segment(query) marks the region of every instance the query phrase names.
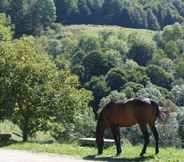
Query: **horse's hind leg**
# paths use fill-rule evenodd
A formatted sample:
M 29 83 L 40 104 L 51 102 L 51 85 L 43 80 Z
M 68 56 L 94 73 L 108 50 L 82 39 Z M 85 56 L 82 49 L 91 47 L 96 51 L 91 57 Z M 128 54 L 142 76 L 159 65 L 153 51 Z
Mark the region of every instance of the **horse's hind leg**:
M 146 124 L 141 124 L 139 125 L 144 137 L 144 145 L 142 150 L 140 156 L 143 156 L 146 152 L 147 146 L 149 143 L 149 135 L 148 130 Z
M 156 145 L 155 148 L 155 153 L 158 154 L 159 152 L 159 135 L 155 126 L 155 124 L 151 125 L 150 124 L 150 128 L 154 136 Z
M 119 126 L 111 126 L 111 130 L 116 144 L 117 154 L 117 155 L 121 154 L 122 150 L 121 148 L 120 137 L 121 139 L 120 134 L 120 130 Z

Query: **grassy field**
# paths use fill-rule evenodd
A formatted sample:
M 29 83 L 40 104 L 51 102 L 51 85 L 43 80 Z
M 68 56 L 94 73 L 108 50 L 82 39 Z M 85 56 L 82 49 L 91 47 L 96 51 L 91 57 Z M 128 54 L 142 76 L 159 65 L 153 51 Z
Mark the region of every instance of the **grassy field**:
M 23 143 L 19 142 L 11 144 L 3 147 L 11 149 L 27 150 L 35 152 L 56 153 L 56 154 L 69 155 L 74 156 L 85 159 L 96 160 L 107 161 L 112 162 L 116 161 L 129 162 L 137 162 L 141 161 L 150 162 L 184 162 L 184 150 L 172 148 L 161 148 L 160 151 L 159 155 L 154 155 L 154 148 L 150 147 L 148 149 L 144 159 L 139 158 L 139 154 L 142 148 L 142 146 L 133 146 L 129 143 L 126 141 L 124 145 L 123 154 L 119 157 L 115 157 L 116 151 L 115 147 L 110 147 L 104 150 L 104 154 L 101 156 L 95 156 L 96 152 L 97 152 L 96 148 L 92 147 L 80 147 L 78 143 L 70 144 L 40 144 L 40 143 L 44 143 L 44 141 L 49 141 L 53 139 L 47 134 L 39 132 L 36 137 L 34 137 L 33 141 L 39 141 L 41 142 L 39 143 L 31 142 L 33 143 Z M 18 134 L 22 134 L 21 133 L 17 126 L 8 121 L 5 121 L 0 123 L 0 133 L 12 133 L 14 132 Z M 22 139 L 21 138 L 14 135 L 12 137 L 13 140 L 19 141 Z
M 95 38 L 100 39 L 100 35 L 103 35 L 104 33 L 108 35 L 108 34 L 112 36 L 111 38 L 112 40 L 114 36 L 116 38 L 119 40 L 126 42 L 130 36 L 136 36 L 141 39 L 146 41 L 150 41 L 154 42 L 153 39 L 157 32 L 155 31 L 143 29 L 137 29 L 121 27 L 117 26 L 99 25 L 70 25 L 68 26 L 62 26 L 59 31 L 58 31 L 54 34 L 53 35 L 51 31 L 51 37 L 53 36 L 58 39 L 63 39 L 64 37 L 64 41 L 71 39 L 74 41 L 74 40 L 78 41 L 82 37 L 91 37 Z
M 184 162 L 184 150 L 181 150 L 173 148 L 162 148 L 160 149 L 160 153 L 158 155 L 154 155 L 154 148 L 150 147 L 148 148 L 147 153 L 144 158 L 139 158 L 139 154 L 141 150 L 142 146 L 133 146 L 129 144 L 125 144 L 123 152 L 121 156 L 117 157 L 114 156 L 116 152 L 116 150 L 114 146 L 108 148 L 104 150 L 104 154 L 100 156 L 95 156 L 96 154 L 96 148 L 92 147 L 82 147 L 77 144 L 48 144 L 28 143 L 17 143 L 6 146 L 6 147 L 12 149 L 27 150 L 35 152 L 53 153 L 67 155 L 76 156 L 76 157 L 85 159 L 90 160 L 110 161 L 111 162 L 119 161 L 126 162 L 137 162 L 141 161 L 150 162 Z
M 121 35 L 118 35 L 126 38 L 131 34 L 139 34 L 137 35 L 144 39 L 152 39 L 157 32 L 152 30 L 142 29 L 127 28 L 125 27 L 106 25 L 102 26 L 104 25 L 70 25 L 68 26 L 63 27 L 63 30 L 69 32 L 69 31 L 77 35 L 82 34 L 88 35 L 89 34 L 94 36 L 100 32 L 108 32 L 116 34 L 116 33 Z

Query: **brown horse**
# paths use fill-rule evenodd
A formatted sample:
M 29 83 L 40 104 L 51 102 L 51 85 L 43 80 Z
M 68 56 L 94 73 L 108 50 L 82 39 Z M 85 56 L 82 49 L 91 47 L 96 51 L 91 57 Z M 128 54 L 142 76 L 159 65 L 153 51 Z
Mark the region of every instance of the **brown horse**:
M 158 144 L 159 140 L 159 136 L 157 130 L 155 126 L 155 122 L 156 120 L 160 115 L 159 105 L 155 102 L 149 99 L 145 98 L 135 98 L 129 100 L 125 102 L 111 102 L 106 105 L 100 113 L 98 118 L 96 130 L 96 142 L 98 150 L 98 154 L 102 154 L 103 152 L 104 140 L 103 141 L 104 132 L 106 128 L 111 128 L 112 133 L 115 140 L 115 142 L 117 150 L 117 155 L 118 155 L 122 152 L 121 148 L 120 139 L 120 127 L 130 127 L 136 124 L 139 124 L 139 126 L 143 134 L 144 138 L 144 145 L 141 153 L 140 156 L 143 156 L 146 152 L 147 145 L 149 144 L 149 135 L 147 127 L 147 123 L 148 124 L 154 136 L 156 144 L 155 151 L 156 154 L 160 153 L 159 152 L 159 146 Z

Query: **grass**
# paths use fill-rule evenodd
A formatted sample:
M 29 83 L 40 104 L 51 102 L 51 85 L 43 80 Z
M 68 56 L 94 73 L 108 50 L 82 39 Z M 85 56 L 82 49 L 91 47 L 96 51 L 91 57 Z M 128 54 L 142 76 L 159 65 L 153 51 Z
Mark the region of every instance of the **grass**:
M 122 27 L 118 26 L 106 25 L 71 25 L 67 26 L 64 26 L 63 29 L 66 32 L 72 32 L 76 37 L 80 35 L 87 35 L 96 36 L 101 32 L 108 32 L 116 35 L 117 34 L 120 38 L 126 40 L 129 36 L 131 34 L 132 34 L 136 35 L 142 39 L 147 40 L 153 40 L 154 37 L 157 32 L 152 30 L 142 29 L 138 29 Z
M 96 148 L 92 147 L 82 147 L 77 144 L 78 143 L 72 144 L 48 144 L 28 143 L 16 143 L 5 147 L 12 149 L 27 150 L 35 152 L 53 153 L 65 155 L 69 155 L 89 160 L 92 160 L 97 161 L 95 160 L 104 161 L 108 161 L 112 162 L 116 161 L 129 162 L 137 162 L 141 161 L 150 162 L 184 162 L 184 150 L 173 148 L 162 148 L 160 149 L 160 153 L 158 155 L 154 155 L 154 148 L 150 147 L 148 148 L 147 153 L 144 158 L 139 158 L 139 154 L 141 150 L 142 146 L 133 146 L 129 144 L 125 144 L 123 152 L 121 156 L 117 157 L 114 156 L 116 152 L 116 150 L 114 146 L 108 148 L 104 150 L 104 154 L 100 156 L 95 156 L 96 152 Z
M 40 144 L 53 139 L 47 134 L 43 134 L 42 132 L 38 132 L 37 136 L 30 140 L 36 141 L 40 141 L 40 143 L 33 142 L 31 143 L 20 143 L 22 142 L 11 143 L 8 145 L 4 146 L 5 148 L 22 150 L 26 150 L 36 152 L 50 153 L 54 153 L 62 155 L 68 155 L 89 160 L 95 160 L 113 162 L 119 161 L 124 162 L 137 162 L 141 161 L 150 162 L 184 162 L 184 150 L 180 149 L 172 148 L 162 148 L 160 149 L 160 153 L 158 155 L 154 155 L 154 148 L 150 147 L 148 149 L 144 159 L 139 158 L 139 154 L 142 148 L 143 147 L 139 145 L 137 146 L 132 146 L 129 142 L 124 139 L 123 141 L 125 141 L 123 152 L 120 157 L 115 157 L 116 151 L 115 146 L 111 147 L 108 148 L 104 150 L 104 154 L 101 156 L 95 156 L 96 152 L 97 152 L 96 148 L 92 147 L 81 147 L 78 143 L 66 144 L 59 144 L 55 143 L 51 144 Z M 0 133 L 10 133 L 15 132 L 19 134 L 21 134 L 21 133 L 20 129 L 9 121 L 3 121 L 5 122 L 0 122 Z M 16 141 L 20 141 L 21 139 L 20 137 L 12 136 L 12 139 Z

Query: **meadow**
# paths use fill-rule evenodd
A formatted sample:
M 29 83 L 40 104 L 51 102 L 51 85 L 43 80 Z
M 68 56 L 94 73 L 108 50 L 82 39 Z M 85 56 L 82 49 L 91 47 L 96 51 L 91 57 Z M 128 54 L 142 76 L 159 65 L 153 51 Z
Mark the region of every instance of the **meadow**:
M 29 143 L 15 143 L 10 145 L 6 146 L 7 148 L 14 149 L 23 150 L 27 150 L 35 152 L 53 153 L 57 154 L 64 155 L 76 156 L 75 157 L 84 159 L 89 160 L 93 160 L 114 162 L 118 161 L 127 162 L 137 162 L 141 161 L 150 162 L 183 162 L 184 160 L 184 150 L 173 148 L 162 148 L 160 149 L 160 153 L 158 155 L 154 155 L 154 148 L 150 147 L 148 147 L 147 153 L 144 158 L 140 158 L 139 155 L 140 151 L 142 147 L 141 145 L 134 146 L 125 142 L 123 149 L 123 153 L 118 157 L 115 156 L 116 151 L 114 146 L 112 146 L 104 150 L 104 154 L 100 156 L 96 156 L 96 148 L 94 147 L 83 147 L 78 144 L 79 143 L 65 144 L 59 144 L 57 143 L 53 144 L 49 144 Z
M 31 139 L 29 140 L 33 142 L 27 142 L 25 143 L 21 142 L 21 138 L 15 135 L 16 134 L 20 134 L 20 131 L 17 126 L 8 121 L 5 121 L 0 123 L 0 127 L 1 133 L 15 133 L 12 137 L 12 141 L 10 141 L 7 145 L 3 145 L 2 148 L 14 149 L 21 150 L 27 150 L 32 152 L 51 153 L 62 155 L 67 155 L 88 160 L 100 161 L 119 162 L 117 161 L 128 162 L 137 162 L 141 161 L 150 162 L 184 162 L 184 150 L 178 148 L 170 147 L 160 148 L 160 153 L 157 155 L 154 154 L 154 148 L 150 146 L 147 150 L 147 153 L 144 158 L 139 158 L 139 154 L 142 148 L 142 145 L 133 145 L 126 140 L 123 139 L 123 152 L 120 156 L 116 157 L 115 154 L 116 154 L 116 150 L 114 145 L 104 149 L 104 153 L 100 156 L 96 156 L 97 151 L 95 147 L 96 146 L 91 147 L 87 146 L 80 146 L 79 142 L 76 140 L 72 142 L 68 143 L 65 142 L 63 143 L 52 142 L 52 138 L 48 133 L 38 132 L 37 135 Z

